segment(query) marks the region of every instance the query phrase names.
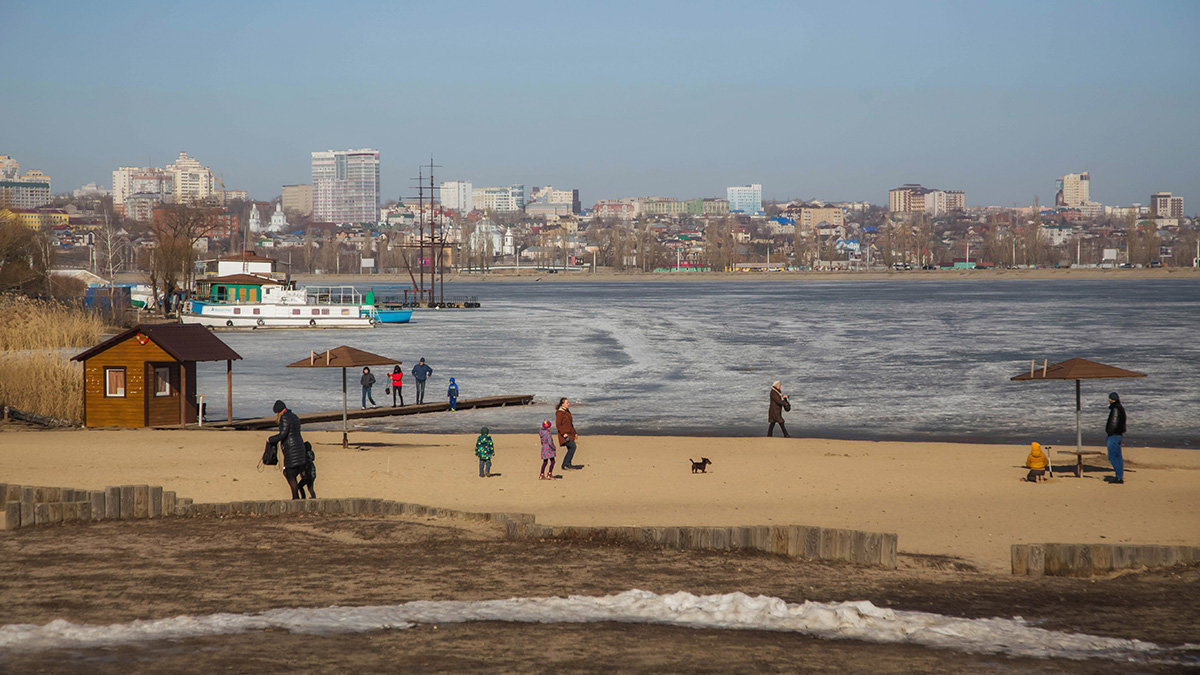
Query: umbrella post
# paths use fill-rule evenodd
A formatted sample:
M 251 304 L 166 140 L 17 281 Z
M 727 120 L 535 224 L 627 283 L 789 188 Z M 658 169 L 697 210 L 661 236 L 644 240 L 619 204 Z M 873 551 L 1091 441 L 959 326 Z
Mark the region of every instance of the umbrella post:
M 1075 380 L 1075 452 L 1078 453 L 1084 452 L 1084 434 L 1080 425 L 1080 420 L 1082 417 L 1079 392 L 1079 380 Z
M 347 412 L 348 408 L 347 397 L 347 368 L 343 366 L 342 371 L 343 376 L 342 379 L 343 405 L 343 435 L 342 444 L 343 448 L 348 448 L 348 433 Z

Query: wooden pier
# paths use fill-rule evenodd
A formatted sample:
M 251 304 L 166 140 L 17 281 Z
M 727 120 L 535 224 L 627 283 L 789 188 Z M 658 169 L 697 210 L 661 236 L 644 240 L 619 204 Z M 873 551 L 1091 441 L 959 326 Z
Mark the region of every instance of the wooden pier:
M 418 405 L 393 406 L 383 405 L 377 408 L 351 409 L 346 412 L 346 418 L 350 420 L 368 419 L 451 411 L 448 401 L 440 401 L 435 403 L 426 403 Z M 458 400 L 456 410 L 527 405 L 532 403 L 534 395 L 507 395 Z M 254 430 L 274 428 L 278 426 L 278 419 L 274 415 L 265 417 L 212 422 L 202 426 L 217 429 Z M 317 412 L 297 414 L 303 424 L 341 421 L 343 417 L 343 411 L 339 409 Z

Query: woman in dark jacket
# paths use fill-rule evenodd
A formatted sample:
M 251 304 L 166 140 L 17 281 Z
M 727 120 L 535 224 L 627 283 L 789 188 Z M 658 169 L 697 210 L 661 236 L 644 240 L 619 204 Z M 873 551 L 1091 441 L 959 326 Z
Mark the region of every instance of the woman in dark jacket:
M 780 381 L 775 381 L 770 391 L 770 400 L 768 416 L 769 425 L 768 428 L 768 437 L 773 436 L 774 425 L 778 424 L 784 437 L 789 437 L 782 414 L 784 410 L 790 410 L 790 403 L 787 395 L 782 394 Z
M 307 455 L 305 444 L 300 432 L 301 424 L 299 419 L 280 399 L 274 403 L 273 409 L 279 421 L 279 432 L 268 439 L 269 443 L 279 443 L 284 459 L 284 466 L 283 473 L 291 491 L 293 499 L 301 499 L 297 479 L 306 469 L 309 461 Z

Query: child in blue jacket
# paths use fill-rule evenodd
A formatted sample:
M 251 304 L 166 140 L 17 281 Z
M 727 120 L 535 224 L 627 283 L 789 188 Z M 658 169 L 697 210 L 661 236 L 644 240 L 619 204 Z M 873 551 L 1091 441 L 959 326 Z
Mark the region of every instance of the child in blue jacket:
M 454 378 L 449 378 L 448 397 L 451 411 L 456 410 L 456 406 L 459 395 L 459 389 L 455 382 Z

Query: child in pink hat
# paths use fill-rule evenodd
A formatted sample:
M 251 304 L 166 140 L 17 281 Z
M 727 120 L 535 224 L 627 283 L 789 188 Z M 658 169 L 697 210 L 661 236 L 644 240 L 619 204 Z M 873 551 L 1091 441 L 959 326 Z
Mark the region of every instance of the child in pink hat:
M 553 473 L 555 462 L 556 450 L 552 433 L 551 432 L 551 422 L 547 419 L 542 423 L 540 431 L 541 455 L 542 463 L 540 479 L 554 479 Z M 549 464 L 549 469 L 547 472 L 547 461 Z

